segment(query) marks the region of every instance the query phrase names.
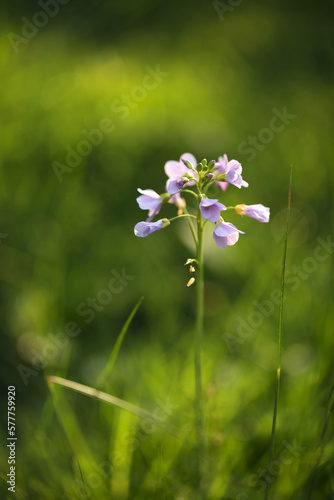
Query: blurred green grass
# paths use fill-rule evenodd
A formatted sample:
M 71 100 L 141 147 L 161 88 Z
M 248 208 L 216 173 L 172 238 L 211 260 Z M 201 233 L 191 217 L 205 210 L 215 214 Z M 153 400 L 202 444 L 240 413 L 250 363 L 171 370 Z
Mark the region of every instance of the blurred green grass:
M 5 29 L 0 44 L 2 138 L 0 152 L 1 233 L 9 235 L 1 241 L 1 283 L 2 383 L 18 387 L 18 490 L 22 498 L 63 498 L 73 495 L 81 474 L 76 453 L 81 443 L 78 432 L 69 439 L 71 425 L 76 422 L 96 463 L 101 463 L 117 447 L 127 460 L 89 496 L 105 499 L 108 491 L 120 498 L 191 498 L 191 450 L 181 448 L 159 431 L 141 442 L 133 457 L 122 441 L 121 434 L 137 428 L 138 422 L 120 412 L 100 407 L 79 396 L 63 394 L 67 410 L 62 423 L 56 417 L 45 386 L 45 375 L 56 374 L 93 386 L 131 309 L 143 294 L 145 299 L 125 339 L 111 382 L 111 393 L 150 409 L 156 399 L 168 397 L 178 407 L 170 417 L 186 435 L 192 425 L 193 383 L 192 333 L 195 301 L 194 290 L 185 288 L 188 276 L 183 264 L 193 253 L 187 225 L 181 220 L 146 240 L 134 238 L 133 225 L 144 218 L 135 201 L 137 187 L 165 190 L 164 162 L 187 151 L 210 160 L 224 153 L 241 161 L 248 190 L 229 189 L 220 199 L 228 204 L 258 202 L 271 207 L 271 221 L 267 226 L 232 215 L 229 220 L 246 232 L 235 247 L 219 251 L 208 232 L 205 250 L 207 310 L 204 358 L 211 459 L 215 462 L 210 479 L 210 498 L 252 498 L 258 495 L 247 479 L 261 467 L 266 467 L 272 414 L 277 346 L 278 307 L 231 351 L 223 338 L 226 332 L 237 338 L 240 321 L 248 323 L 256 302 L 267 300 L 279 285 L 289 167 L 293 164 L 292 216 L 287 265 L 291 284 L 287 284 L 283 340 L 283 373 L 278 420 L 277 453 L 286 441 L 306 448 L 274 481 L 272 489 L 279 498 L 305 498 L 308 473 L 317 452 L 333 385 L 332 362 L 333 295 L 331 253 L 311 271 L 300 271 L 320 243 L 333 233 L 332 198 L 332 74 L 333 62 L 331 25 L 324 2 L 316 9 L 309 1 L 302 5 L 242 3 L 221 22 L 211 3 L 171 3 L 168 8 L 153 2 L 126 3 L 120 8 L 103 1 L 78 13 L 78 4 L 69 4 L 15 55 L 7 36 L 8 31 L 20 32 L 23 14 L 31 20 L 35 7 L 21 7 L 23 13 L 8 11 L 1 22 Z M 20 364 L 31 367 L 32 349 L 43 350 L 51 333 L 63 332 L 67 322 L 76 321 L 82 330 L 39 374 L 30 376 L 26 387 L 16 368 Z M 59 183 L 51 163 L 64 163 L 68 146 L 75 149 L 84 138 L 82 131 L 96 129 L 105 117 L 116 127 Z M 88 324 L 77 314 L 77 306 L 107 286 L 111 270 L 123 270 L 135 278 Z M 284 105 L 295 117 L 251 162 L 240 151 L 240 144 L 269 126 L 275 108 L 282 112 Z M 333 441 L 326 434 L 312 498 L 333 497 Z M 143 84 L 148 68 L 157 68 L 169 74 L 139 102 L 132 98 L 127 119 L 111 109 L 113 103 Z M 161 215 L 172 216 L 174 207 L 165 207 Z M 7 471 L 6 454 L 0 456 L 3 471 Z M 83 474 L 90 474 L 88 457 Z

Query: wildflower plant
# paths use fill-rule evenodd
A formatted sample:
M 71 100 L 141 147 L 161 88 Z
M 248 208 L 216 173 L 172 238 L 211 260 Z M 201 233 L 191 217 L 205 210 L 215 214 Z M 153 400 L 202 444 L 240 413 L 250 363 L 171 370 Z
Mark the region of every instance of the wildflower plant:
M 205 450 L 205 437 L 203 421 L 201 365 L 201 344 L 203 332 L 204 300 L 203 237 L 205 227 L 209 222 L 213 227 L 213 239 L 220 249 L 236 244 L 242 231 L 222 217 L 222 213 L 232 209 L 239 215 L 253 218 L 260 222 L 269 222 L 270 210 L 261 204 L 247 205 L 226 206 L 217 199 L 212 199 L 207 196 L 208 188 L 213 184 L 219 186 L 224 193 L 229 184 L 239 189 L 248 187 L 248 183 L 242 179 L 242 166 L 238 161 L 233 159 L 229 161 L 226 155 L 219 157 L 217 161 L 213 160 L 208 163 L 205 159 L 198 163 L 195 157 L 190 153 L 186 153 L 181 156 L 179 161 L 167 161 L 164 167 L 165 172 L 168 178 L 164 193 L 160 195 L 151 189 L 138 189 L 140 195 L 137 199 L 139 207 L 144 210 L 148 210 L 148 218 L 144 221 L 137 223 L 134 229 L 135 236 L 146 237 L 152 233 L 165 228 L 177 219 L 186 217 L 196 246 L 196 257 L 188 259 L 185 264 L 190 266 L 189 271 L 197 277 L 192 276 L 188 282 L 187 286 L 191 286 L 196 280 L 197 294 L 195 348 L 196 423 L 197 437 L 197 467 L 198 487 L 201 491 L 201 480 L 203 473 L 201 459 Z M 177 216 L 170 219 L 163 218 L 154 222 L 153 218 L 158 215 L 164 203 L 172 203 L 178 208 Z M 190 196 L 196 198 L 196 214 L 188 213 L 186 201 L 182 196 Z

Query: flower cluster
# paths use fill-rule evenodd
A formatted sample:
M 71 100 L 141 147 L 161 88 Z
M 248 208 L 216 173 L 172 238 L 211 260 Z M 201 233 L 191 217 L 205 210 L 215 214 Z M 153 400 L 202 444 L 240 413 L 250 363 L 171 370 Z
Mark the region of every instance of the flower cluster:
M 226 155 L 219 157 L 217 161 L 212 161 L 208 164 L 206 159 L 199 163 L 191 153 L 184 153 L 178 161 L 167 161 L 164 168 L 166 174 L 168 178 L 166 185 L 166 192 L 160 195 L 153 190 L 149 189 L 144 190 L 138 189 L 140 195 L 137 199 L 140 208 L 148 211 L 148 219 L 135 225 L 134 232 L 137 237 L 145 237 L 152 233 L 164 228 L 169 225 L 171 221 L 181 217 L 188 217 L 196 219 L 198 224 L 203 228 L 208 221 L 214 224 L 213 239 L 220 249 L 230 245 L 234 245 L 239 240 L 239 234 L 245 234 L 229 222 L 225 222 L 221 215 L 223 211 L 233 209 L 240 215 L 245 215 L 262 222 L 269 222 L 270 209 L 260 204 L 250 205 L 240 204 L 233 207 L 227 207 L 215 199 L 209 198 L 206 194 L 207 190 L 213 183 L 225 191 L 229 184 L 239 188 L 248 187 L 248 183 L 242 179 L 242 167 L 240 163 L 233 159 L 229 161 Z M 175 204 L 178 209 L 178 216 L 172 219 L 161 219 L 152 223 L 153 218 L 158 214 L 163 204 L 168 202 Z M 181 193 L 194 195 L 197 199 L 198 211 L 197 215 L 188 213 L 185 200 L 181 197 Z

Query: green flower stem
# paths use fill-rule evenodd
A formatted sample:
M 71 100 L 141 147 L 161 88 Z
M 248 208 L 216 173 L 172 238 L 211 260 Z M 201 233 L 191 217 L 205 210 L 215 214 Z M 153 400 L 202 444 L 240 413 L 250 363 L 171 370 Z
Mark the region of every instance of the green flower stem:
M 182 214 L 175 217 L 169 219 L 169 221 L 172 221 L 182 217 L 188 217 L 197 219 L 198 218 L 194 215 L 190 214 L 186 213 L 188 214 Z
M 188 217 L 187 221 L 193 237 L 196 246 L 197 248 L 198 242 L 197 237 L 193 223 L 191 219 L 189 218 Z M 186 208 L 184 208 L 185 213 L 189 215 L 189 214 Z
M 196 247 L 198 243 L 196 233 L 195 235 L 195 230 L 191 220 L 189 219 L 193 218 L 197 219 L 198 218 L 194 215 L 188 213 L 184 213 L 186 214 L 179 215 L 173 218 L 169 219 L 169 221 L 172 221 L 182 217 L 186 217 L 196 245 Z M 186 210 L 185 208 L 184 210 Z
M 220 177 L 215 177 L 215 178 L 211 180 L 206 182 L 204 187 L 203 192 L 206 193 L 207 189 L 216 182 L 218 181 L 221 182 L 226 182 L 225 179 L 225 177 L 219 178 Z
M 182 192 L 183 193 L 188 193 L 194 195 L 197 200 L 198 195 L 193 191 L 187 189 L 183 189 Z
M 201 348 L 203 332 L 204 304 L 204 281 L 203 258 L 203 226 L 200 211 L 198 208 L 197 231 L 197 249 L 198 273 L 196 281 L 197 285 L 197 300 L 196 323 L 195 352 L 195 373 L 196 395 L 196 404 L 195 402 L 196 416 L 197 446 L 197 480 L 198 484 L 199 498 L 203 499 L 205 498 L 203 490 L 202 480 L 203 476 L 203 464 L 205 449 L 205 437 L 203 417 L 202 390 L 201 357 Z

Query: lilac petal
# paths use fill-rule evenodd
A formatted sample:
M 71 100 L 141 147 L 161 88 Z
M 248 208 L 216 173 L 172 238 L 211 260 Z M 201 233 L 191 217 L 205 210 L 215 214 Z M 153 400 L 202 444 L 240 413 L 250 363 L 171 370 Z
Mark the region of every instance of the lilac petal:
M 218 199 L 214 199 L 204 198 L 201 201 L 199 206 L 203 217 L 204 218 L 212 222 L 217 222 L 220 218 L 220 213 L 222 210 L 226 210 L 226 207 L 222 204 L 218 202 Z
M 217 224 L 214 230 L 215 234 L 220 237 L 224 237 L 234 233 L 234 232 L 238 232 L 244 234 L 244 232 L 240 230 L 239 230 L 231 223 L 226 222 L 222 222 Z
M 213 237 L 215 241 L 219 248 L 224 248 L 228 245 L 233 245 L 238 241 L 239 237 L 239 233 L 245 234 L 244 232 L 239 230 L 231 223 L 219 222 L 216 226 L 213 232 Z
M 218 199 L 203 198 L 200 203 L 200 207 L 209 207 L 217 203 L 218 201 Z
M 170 179 L 167 181 L 166 188 L 167 192 L 170 194 L 174 194 L 178 192 L 183 189 L 185 183 L 184 182 L 182 179 Z
M 149 215 L 152 215 L 153 212 L 157 213 L 160 209 L 162 202 L 160 195 L 158 194 L 154 191 L 150 189 L 144 190 L 138 189 L 139 192 L 142 193 L 136 200 L 140 208 L 144 210 L 149 210 Z
M 134 229 L 134 234 L 139 237 L 145 237 L 152 233 L 157 231 L 169 225 L 169 221 L 167 219 L 163 219 L 158 221 L 151 223 L 153 222 L 141 222 L 137 223 Z
M 233 169 L 233 170 L 237 171 L 238 174 L 241 174 L 242 170 L 242 168 L 241 164 L 237 160 L 233 159 L 228 162 L 228 169 L 229 171 Z
M 234 185 L 239 188 L 241 188 L 242 180 L 241 174 L 242 168 L 240 164 L 234 160 L 230 160 L 232 161 L 228 163 L 230 167 L 226 175 L 226 179 L 229 183 Z
M 227 172 L 229 168 L 228 163 L 228 159 L 226 154 L 225 153 L 223 157 L 219 156 L 218 161 L 215 166 L 219 172 L 221 174 Z
M 137 201 L 140 208 L 144 210 L 154 210 L 161 205 L 161 201 L 160 198 L 158 199 L 146 197 L 145 195 L 141 195 L 143 196 L 139 196 L 136 200 Z
M 143 195 L 144 195 L 152 197 L 159 198 L 160 196 L 159 194 L 154 191 L 155 190 L 149 189 L 143 190 L 139 188 L 137 188 L 137 191 Z
M 220 237 L 213 233 L 213 238 L 215 242 L 218 246 L 219 248 L 224 249 L 227 245 L 231 245 L 230 246 L 234 244 L 238 241 L 239 237 L 239 233 L 236 232 L 231 235 L 223 237 Z
M 268 222 L 270 217 L 270 209 L 267 207 L 265 207 L 261 204 L 254 204 L 256 205 L 245 206 L 245 210 L 244 211 L 245 215 L 246 215 L 255 219 L 261 222 Z
M 171 160 L 166 162 L 164 168 L 166 175 L 171 179 L 176 179 L 180 178 L 185 175 L 188 171 L 189 169 L 181 162 L 179 162 Z

